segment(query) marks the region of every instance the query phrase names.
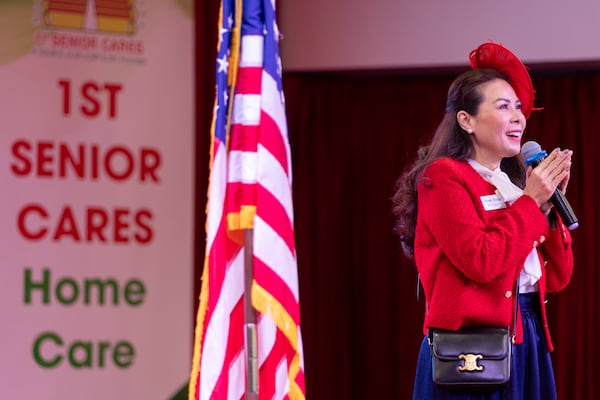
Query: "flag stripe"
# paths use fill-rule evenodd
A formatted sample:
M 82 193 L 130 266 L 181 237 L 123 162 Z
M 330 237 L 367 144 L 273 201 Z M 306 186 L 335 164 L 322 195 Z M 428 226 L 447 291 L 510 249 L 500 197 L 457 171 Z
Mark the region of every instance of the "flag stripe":
M 236 278 L 243 273 L 243 257 L 240 251 L 227 272 L 221 290 L 222 295 L 218 297 L 214 311 L 209 317 L 203 344 L 201 371 L 204 371 L 201 382 L 201 394 L 207 394 L 212 392 L 223 372 L 222 369 L 214 369 L 214 365 L 227 366 L 230 361 L 225 357 L 231 352 L 236 353 L 242 349 L 243 343 L 237 341 L 244 332 L 229 328 L 239 326 L 243 320 L 243 305 L 241 301 L 244 289 L 243 282 Z M 237 343 L 237 351 L 233 350 L 230 346 Z M 237 318 L 231 318 L 234 311 Z M 223 335 L 224 331 L 230 334 Z M 230 324 L 233 320 L 234 325 Z
M 223 287 L 227 282 L 226 278 L 235 279 L 228 276 L 230 265 L 236 261 L 241 264 L 242 261 L 233 257 L 237 254 L 239 258 L 241 248 L 238 244 L 228 239 L 226 228 L 226 220 L 221 218 L 219 231 L 212 247 L 211 245 L 206 267 L 211 275 L 209 288 L 210 294 L 207 305 L 208 306 L 207 315 L 209 321 L 213 311 L 216 310 L 216 302 L 222 299 L 219 295 Z
M 277 126 L 275 120 L 273 120 L 269 114 L 263 112 L 261 115 L 261 145 L 265 147 L 266 150 L 276 158 L 287 176 L 291 176 L 291 171 L 289 150 L 285 142 L 285 138 L 281 135 L 280 130 Z M 289 183 L 291 184 L 291 178 Z
M 283 100 L 283 92 L 279 92 L 280 85 L 272 76 L 265 72 L 262 77 L 263 92 L 270 93 L 270 96 L 262 101 L 262 109 L 264 114 L 267 114 L 279 131 L 279 136 L 284 144 L 285 152 L 285 158 L 288 164 L 286 170 L 288 173 L 291 182 L 291 154 L 288 139 L 287 125 Z M 280 156 L 283 157 L 284 153 Z
M 224 354 L 224 359 L 211 359 L 210 356 L 215 354 L 214 351 L 209 354 L 204 355 L 206 362 L 217 365 L 222 365 L 222 369 L 220 370 L 218 375 L 209 377 L 203 376 L 203 381 L 208 387 L 201 393 L 206 396 L 201 398 L 201 400 L 213 398 L 215 396 L 208 397 L 208 393 L 225 393 L 229 392 L 229 388 L 234 388 L 242 394 L 244 391 L 244 386 L 235 383 L 243 382 L 243 379 L 230 380 L 231 376 L 245 378 L 245 369 L 244 338 L 242 330 L 233 329 L 229 329 L 229 335 L 224 337 L 226 346 L 221 350 Z M 230 312 L 229 319 L 229 326 L 233 327 L 237 327 L 243 324 L 244 311 L 242 298 Z M 228 361 L 221 364 L 216 363 L 226 361 Z M 240 362 L 242 371 L 240 372 Z M 210 386 L 214 381 L 214 386 Z
M 275 274 L 273 270 L 259 260 L 256 260 L 254 264 L 256 281 L 259 286 L 266 287 L 271 287 L 271 293 L 284 308 L 289 311 L 290 316 L 294 321 L 295 324 L 300 325 L 300 316 L 298 312 L 299 307 L 298 300 L 290 289 L 285 281 L 283 281 L 279 275 Z
M 232 137 L 230 141 L 229 146 L 231 152 L 240 151 L 257 152 L 257 139 L 260 127 L 258 125 L 252 126 L 244 126 L 240 124 L 236 124 L 231 126 Z M 241 130 L 246 131 L 246 134 L 241 134 Z
M 259 185 L 257 188 L 257 198 L 261 204 L 261 205 L 270 211 L 267 213 L 259 213 L 260 217 L 264 220 L 267 225 L 271 226 L 274 231 L 283 239 L 287 246 L 290 253 L 295 254 L 295 246 L 293 226 L 293 221 L 291 221 L 285 209 L 272 192 L 265 190 L 264 186 Z
M 261 86 L 261 76 L 263 72 L 262 68 L 258 67 L 251 67 L 249 66 L 240 71 L 238 78 L 238 86 L 236 87 L 237 91 L 240 95 L 253 94 L 260 94 Z
M 277 371 L 278 365 L 286 355 L 285 348 L 285 337 L 280 331 L 276 331 L 276 336 L 274 339 L 272 348 L 268 356 L 264 361 L 263 366 L 268 369 Z M 285 382 L 280 384 L 281 378 L 279 379 L 261 379 L 260 384 L 261 396 L 267 399 L 282 398 L 281 393 L 276 397 L 277 386 L 279 386 L 279 393 L 285 386 Z M 285 375 L 284 378 L 288 378 Z
M 208 196 L 212 199 L 210 207 L 207 205 L 206 240 L 207 249 L 211 248 L 215 240 L 219 226 L 218 221 L 222 218 L 225 193 L 226 170 L 224 166 L 226 165 L 226 152 L 223 145 L 219 141 L 214 145 L 215 151 L 215 157 L 212 163 L 208 192 Z
M 258 162 L 257 158 L 258 156 L 256 152 L 246 151 L 232 151 L 229 153 L 230 159 L 230 165 L 228 178 L 229 180 L 229 184 L 238 182 L 243 183 L 255 183 L 257 175 L 256 167 Z
M 255 234 L 261 234 L 261 240 L 257 244 L 255 240 L 254 251 L 255 257 L 263 261 L 275 274 L 279 275 L 289 288 L 293 294 L 295 299 L 299 299 L 297 287 L 297 276 L 295 271 L 288 267 L 290 264 L 295 262 L 295 255 L 289 251 L 287 246 L 280 236 L 268 225 L 264 221 L 258 214 L 255 219 Z
M 258 177 L 261 185 L 277 199 L 285 210 L 287 217 L 290 221 L 293 221 L 293 208 L 292 195 L 288 176 L 275 156 L 268 152 L 261 144 L 258 149 L 260 161 L 258 168 Z M 265 213 L 269 212 L 268 208 L 264 208 Z
M 258 125 L 260 121 L 261 109 L 261 96 L 256 94 L 236 94 L 234 101 L 233 117 L 232 122 L 233 124 L 254 125 Z

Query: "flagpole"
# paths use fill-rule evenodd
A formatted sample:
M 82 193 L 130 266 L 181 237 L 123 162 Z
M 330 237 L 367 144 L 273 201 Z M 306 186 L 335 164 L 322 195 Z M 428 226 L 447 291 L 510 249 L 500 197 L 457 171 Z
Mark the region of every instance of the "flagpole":
M 246 387 L 245 400 L 258 400 L 258 385 L 259 381 L 258 368 L 258 356 L 257 333 L 257 313 L 254 307 L 252 306 L 251 293 L 253 278 L 253 229 L 244 229 L 244 308 L 246 360 Z

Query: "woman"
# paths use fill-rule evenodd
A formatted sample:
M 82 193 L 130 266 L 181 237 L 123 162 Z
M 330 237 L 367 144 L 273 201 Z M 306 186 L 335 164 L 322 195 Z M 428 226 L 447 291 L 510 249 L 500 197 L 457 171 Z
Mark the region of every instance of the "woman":
M 503 46 L 489 42 L 470 53 L 472 69 L 459 76 L 449 88 L 446 112 L 429 146 L 419 151 L 419 159 L 400 179 L 393 199 L 397 230 L 405 253 L 415 261 L 426 296 L 424 334 L 433 328 L 452 330 L 472 326 L 512 326 L 515 302 L 515 284 L 518 284 L 519 310 L 512 364 L 511 380 L 505 388 L 476 392 L 447 391 L 436 386 L 432 379 L 430 347 L 425 336 L 422 344 L 417 367 L 413 399 L 498 399 L 549 400 L 557 398 L 550 355 L 552 348 L 545 311 L 545 294 L 562 290 L 569 282 L 573 267 L 571 235 L 548 200 L 558 187 L 564 191 L 569 180 L 572 151 L 553 150 L 536 168 L 525 168 L 520 152 L 526 120 L 533 108 L 533 89 L 529 75 L 520 61 Z

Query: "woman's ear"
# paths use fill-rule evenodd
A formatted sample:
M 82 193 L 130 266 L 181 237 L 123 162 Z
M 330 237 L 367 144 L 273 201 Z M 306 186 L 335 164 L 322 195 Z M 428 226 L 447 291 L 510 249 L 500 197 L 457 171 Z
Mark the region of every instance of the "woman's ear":
M 456 118 L 459 125 L 464 131 L 469 132 L 473 132 L 472 122 L 471 119 L 471 115 L 465 111 L 463 110 L 462 110 L 457 113 Z

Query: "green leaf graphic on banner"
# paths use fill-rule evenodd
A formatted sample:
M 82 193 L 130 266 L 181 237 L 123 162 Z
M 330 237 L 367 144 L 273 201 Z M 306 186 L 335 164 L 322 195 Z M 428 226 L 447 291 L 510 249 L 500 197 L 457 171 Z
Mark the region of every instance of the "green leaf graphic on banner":
M 187 400 L 188 398 L 188 389 L 189 381 L 188 381 L 180 388 L 178 392 L 168 399 L 166 400 Z

